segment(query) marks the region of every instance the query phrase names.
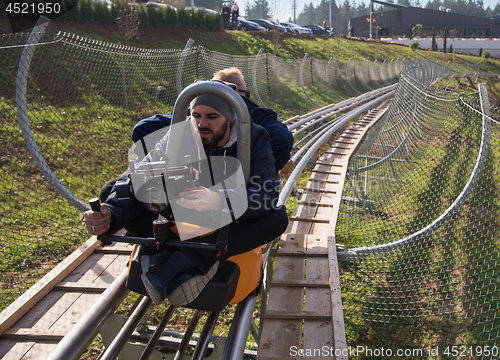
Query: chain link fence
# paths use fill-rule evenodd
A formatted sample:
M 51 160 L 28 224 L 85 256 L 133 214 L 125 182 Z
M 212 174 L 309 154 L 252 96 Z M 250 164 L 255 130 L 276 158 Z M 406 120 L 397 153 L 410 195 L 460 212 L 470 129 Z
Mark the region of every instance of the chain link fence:
M 442 90 L 449 80 L 442 80 L 448 69 L 418 62 L 405 68 L 401 74 L 398 88 L 388 112 L 369 132 L 350 160 L 336 232 L 336 241 L 347 248 L 339 253 L 343 306 L 348 344 L 359 349 L 351 358 L 362 359 L 383 354 L 381 358 L 391 358 L 390 354 L 410 359 L 437 358 L 487 359 L 500 357 L 500 284 L 498 280 L 500 269 L 499 235 L 500 231 L 499 112 L 498 108 L 490 107 L 485 90 L 464 95 Z
M 7 306 L 88 238 L 81 222 L 82 213 L 88 207 L 87 199 L 97 196 L 102 185 L 121 174 L 126 169 L 128 148 L 132 145 L 130 134 L 134 125 L 142 118 L 171 111 L 178 93 L 196 79 L 210 79 L 215 71 L 235 65 L 242 71 L 253 99 L 257 104 L 275 109 L 281 118 L 304 113 L 324 105 L 356 95 L 349 83 L 354 75 L 349 73 L 348 64 L 322 61 L 316 59 L 286 60 L 264 53 L 254 56 L 236 56 L 215 52 L 188 42 L 184 50 L 134 48 L 85 38 L 67 33 L 55 33 L 43 23 L 31 34 L 4 34 L 0 39 L 0 130 L 3 140 L 0 146 L 0 243 L 2 256 L 0 263 L 0 310 Z

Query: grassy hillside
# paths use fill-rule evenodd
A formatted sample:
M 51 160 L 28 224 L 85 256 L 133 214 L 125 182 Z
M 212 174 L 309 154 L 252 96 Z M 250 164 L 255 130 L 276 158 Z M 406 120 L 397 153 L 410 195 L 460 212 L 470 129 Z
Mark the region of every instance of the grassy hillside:
M 106 25 L 71 23 L 65 23 L 55 20 L 48 26 L 55 32 L 62 31 L 113 43 L 127 44 L 132 46 L 148 48 L 169 48 L 182 49 L 190 37 L 195 40 L 194 45 L 202 45 L 209 49 L 233 55 L 249 55 L 256 54 L 262 48 L 269 53 L 276 51 L 276 55 L 286 58 L 300 59 L 307 53 L 314 58 L 327 60 L 331 57 L 340 60 L 369 60 L 388 61 L 399 58 L 415 59 L 421 57 L 443 63 L 453 60 L 453 56 L 449 54 L 419 50 L 413 51 L 409 47 L 395 44 L 379 43 L 362 39 L 351 39 L 323 36 L 280 34 L 276 40 L 271 32 L 256 32 L 248 33 L 237 31 L 211 31 L 168 26 L 170 27 L 155 28 L 148 26 L 140 26 L 138 34 L 128 42 L 120 33 L 118 27 L 114 25 Z M 481 64 L 481 70 L 488 71 L 497 72 L 500 68 L 500 62 L 493 60 L 486 60 L 475 56 L 456 55 L 457 60 Z M 7 33 L 11 32 L 10 26 L 7 20 L 0 19 L 0 33 Z
M 275 53 L 282 58 L 299 59 L 304 57 L 306 53 L 317 59 L 328 60 L 332 57 L 341 61 L 347 61 L 351 59 L 361 61 L 365 59 L 369 61 L 390 61 L 394 59 L 415 59 L 422 58 L 443 64 L 451 63 L 449 68 L 453 69 L 453 61 L 470 64 L 469 71 L 475 72 L 479 63 L 479 71 L 496 74 L 500 73 L 500 61 L 472 56 L 447 54 L 419 49 L 414 51 L 407 46 L 371 41 L 364 39 L 306 35 L 279 34 L 277 38 L 273 33 L 267 32 L 212 31 L 169 26 L 160 28 L 154 28 L 150 26 L 140 26 L 138 34 L 129 40 L 124 38 L 116 25 L 102 25 L 87 23 L 67 23 L 55 20 L 50 23 L 49 28 L 54 32 L 61 31 L 112 43 L 117 43 L 142 48 L 175 49 L 182 49 L 191 37 L 194 41 L 194 45 L 201 45 L 208 49 L 231 55 L 256 55 L 261 47 L 268 53 Z M 500 84 L 495 77 L 482 80 L 488 83 L 493 105 L 500 106 Z M 0 33 L 11 33 L 10 23 L 5 19 L 0 19 Z

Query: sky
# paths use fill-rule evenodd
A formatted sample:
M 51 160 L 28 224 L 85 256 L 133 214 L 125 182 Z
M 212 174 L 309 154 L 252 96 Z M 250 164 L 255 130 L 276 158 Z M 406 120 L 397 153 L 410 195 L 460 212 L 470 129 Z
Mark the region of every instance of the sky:
M 275 20 L 277 17 L 280 22 L 286 22 L 289 18 L 293 18 L 293 0 L 267 0 L 273 12 Z M 295 0 L 297 5 L 296 16 L 298 16 L 303 9 L 306 4 L 313 3 L 314 7 L 318 6 L 321 0 Z M 485 9 L 489 6 L 494 9 L 499 0 L 483 0 Z M 245 8 L 247 4 L 252 5 L 254 2 L 254 0 L 236 0 L 241 9 Z M 367 6 L 369 4 L 369 0 L 356 0 L 357 4 L 364 2 Z M 427 4 L 427 0 L 419 0 L 423 7 Z M 342 0 L 332 0 L 332 1 L 337 1 L 337 4 L 345 2 Z M 328 20 L 329 14 L 325 14 Z

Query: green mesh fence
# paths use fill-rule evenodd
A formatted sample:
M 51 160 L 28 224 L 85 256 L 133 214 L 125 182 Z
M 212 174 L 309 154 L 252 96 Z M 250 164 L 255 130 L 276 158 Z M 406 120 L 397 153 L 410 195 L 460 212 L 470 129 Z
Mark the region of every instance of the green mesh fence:
M 461 95 L 442 90 L 450 80 L 438 82 L 439 86 L 432 87 L 432 81 L 418 82 L 414 79 L 439 78 L 447 69 L 432 68 L 421 62 L 402 71 L 398 88 L 388 112 L 369 132 L 351 159 L 336 231 L 336 241 L 348 249 L 339 252 L 343 307 L 348 344 L 359 349 L 351 358 L 391 358 L 403 353 L 403 358 L 457 358 L 480 359 L 500 358 L 500 284 L 498 278 L 500 267 L 499 235 L 500 229 L 499 110 L 488 105 L 477 92 Z
M 178 92 L 197 79 L 209 79 L 220 69 L 235 65 L 242 71 L 253 99 L 257 104 L 275 109 L 283 119 L 315 109 L 320 105 L 330 104 L 355 95 L 356 77 L 354 67 L 360 65 L 313 59 L 287 60 L 263 53 L 256 56 L 233 56 L 212 51 L 189 43 L 184 50 L 142 49 L 107 43 L 66 33 L 53 33 L 49 28 L 40 27 L 34 34 L 5 34 L 0 39 L 0 128 L 3 141 L 0 147 L 0 234 L 1 258 L 0 265 L 0 310 L 9 304 L 88 238 L 81 221 L 88 199 L 96 196 L 104 182 L 119 175 L 126 169 L 128 148 L 132 145 L 130 134 L 133 126 L 142 118 L 172 110 Z M 395 74 L 402 62 L 394 62 L 391 66 Z M 397 82 L 397 76 L 393 76 L 389 82 Z

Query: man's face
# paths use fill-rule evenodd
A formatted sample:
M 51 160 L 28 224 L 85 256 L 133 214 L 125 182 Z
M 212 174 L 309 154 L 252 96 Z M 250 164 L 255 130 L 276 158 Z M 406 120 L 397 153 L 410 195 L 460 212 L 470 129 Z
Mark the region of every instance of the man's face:
M 192 109 L 191 114 L 196 121 L 202 142 L 206 150 L 211 149 L 217 146 L 222 146 L 228 142 L 230 135 L 230 125 L 228 120 L 219 112 L 213 108 L 205 105 L 197 105 Z

